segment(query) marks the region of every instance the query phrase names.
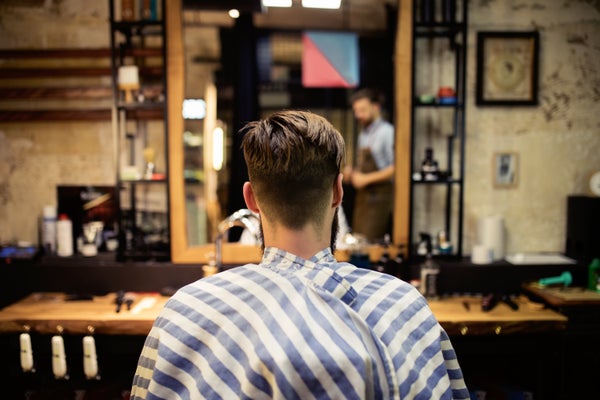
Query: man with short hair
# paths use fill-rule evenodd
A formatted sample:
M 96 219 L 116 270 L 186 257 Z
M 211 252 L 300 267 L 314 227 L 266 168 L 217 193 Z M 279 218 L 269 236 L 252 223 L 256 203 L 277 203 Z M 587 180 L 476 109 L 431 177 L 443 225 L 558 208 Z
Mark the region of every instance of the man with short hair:
M 392 276 L 336 261 L 334 254 L 337 210 L 343 198 L 341 169 L 345 152 L 343 138 L 327 120 L 312 113 L 299 111 L 282 111 L 246 126 L 242 145 L 250 180 L 244 184 L 243 193 L 248 208 L 260 216 L 264 253 L 260 264 L 247 264 L 201 279 L 182 288 L 169 300 L 156 320 L 143 349 L 133 383 L 131 399 L 216 399 L 465 399 L 469 397 L 452 345 L 423 298 L 414 287 Z
M 358 136 L 356 165 L 353 169 L 349 168 L 345 171 L 346 181 L 351 183 L 356 190 L 351 226 L 352 231 L 363 235 L 372 242 L 383 239 L 385 235 L 390 233 L 393 207 L 394 146 L 394 129 L 392 125 L 382 118 L 383 95 L 378 91 L 370 88 L 365 88 L 357 91 L 351 96 L 350 100 L 355 118 L 361 128 Z

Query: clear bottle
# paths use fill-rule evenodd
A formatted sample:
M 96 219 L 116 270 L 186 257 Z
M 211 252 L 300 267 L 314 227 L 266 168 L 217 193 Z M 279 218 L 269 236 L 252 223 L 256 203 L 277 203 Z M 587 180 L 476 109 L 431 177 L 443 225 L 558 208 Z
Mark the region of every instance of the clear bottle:
M 69 218 L 67 214 L 61 214 L 57 223 L 57 255 L 61 257 L 68 257 L 73 255 L 73 242 L 72 223 Z
M 56 226 L 57 222 L 56 220 L 57 214 L 56 207 L 48 205 L 43 207 L 42 226 L 42 247 L 46 254 L 56 254 L 56 243 L 57 237 Z

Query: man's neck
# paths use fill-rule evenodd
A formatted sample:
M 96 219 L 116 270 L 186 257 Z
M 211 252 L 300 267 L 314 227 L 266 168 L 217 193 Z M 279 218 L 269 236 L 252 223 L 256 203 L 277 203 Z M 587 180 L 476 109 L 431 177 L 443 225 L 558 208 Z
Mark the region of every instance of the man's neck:
M 301 230 L 292 230 L 279 226 L 274 229 L 269 229 L 263 225 L 264 233 L 264 242 L 266 247 L 275 247 L 288 252 L 305 259 L 309 259 L 322 250 L 330 245 L 330 232 L 324 229 L 320 235 L 315 234 L 315 228 L 312 226 L 308 226 Z

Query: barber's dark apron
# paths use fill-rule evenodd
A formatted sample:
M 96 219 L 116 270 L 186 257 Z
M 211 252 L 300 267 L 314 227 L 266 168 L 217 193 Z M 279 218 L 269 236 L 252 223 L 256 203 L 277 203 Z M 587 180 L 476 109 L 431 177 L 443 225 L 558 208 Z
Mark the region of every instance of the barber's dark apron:
M 359 233 L 364 235 L 371 241 L 383 238 L 386 233 L 389 233 L 390 218 L 392 210 L 393 188 L 392 182 L 379 183 L 370 185 L 356 191 L 352 225 L 352 232 Z M 358 160 L 358 170 L 365 173 L 373 172 L 378 170 L 370 148 L 364 148 L 360 150 Z

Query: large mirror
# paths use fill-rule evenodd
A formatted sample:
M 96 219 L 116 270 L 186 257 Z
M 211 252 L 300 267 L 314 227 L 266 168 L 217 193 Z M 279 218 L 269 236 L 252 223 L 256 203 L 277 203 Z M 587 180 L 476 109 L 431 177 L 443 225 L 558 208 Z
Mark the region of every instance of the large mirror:
M 218 222 L 243 205 L 241 190 L 236 189 L 246 177 L 241 172 L 236 133 L 244 121 L 264 116 L 275 110 L 290 108 L 309 109 L 326 117 L 345 135 L 348 149 L 347 162 L 353 162 L 355 141 L 358 130 L 348 99 L 353 90 L 344 88 L 303 88 L 301 80 L 302 32 L 307 29 L 330 31 L 355 31 L 361 43 L 361 86 L 378 86 L 384 88 L 387 99 L 384 116 L 393 121 L 393 64 L 392 59 L 395 24 L 391 21 L 397 12 L 392 1 L 347 0 L 341 10 L 301 10 L 304 15 L 300 18 L 297 7 L 292 10 L 270 8 L 267 13 L 251 13 L 253 4 L 236 20 L 227 15 L 226 2 L 220 2 L 217 10 L 210 10 L 209 2 L 169 2 L 168 16 L 169 110 L 169 148 L 172 246 L 172 258 L 175 263 L 206 263 L 213 259 Z M 223 246 L 223 262 L 228 263 L 258 261 L 261 253 L 256 246 L 227 246 Z M 256 58 L 255 76 L 246 75 L 252 68 L 240 60 L 240 46 L 253 47 L 256 53 L 249 56 Z M 351 207 L 352 192 L 347 190 L 347 207 Z M 250 36 L 254 39 L 251 46 L 242 42 Z M 240 98 L 245 96 L 245 103 L 240 105 Z M 266 55 L 268 67 L 264 68 Z

